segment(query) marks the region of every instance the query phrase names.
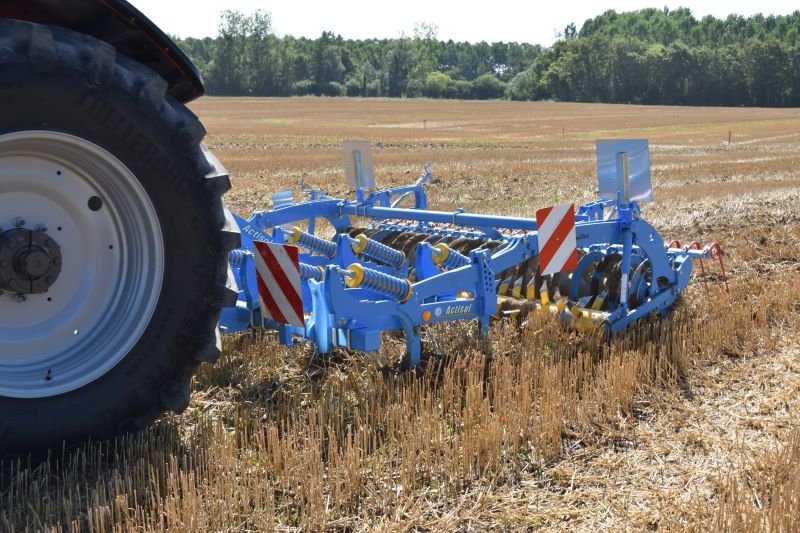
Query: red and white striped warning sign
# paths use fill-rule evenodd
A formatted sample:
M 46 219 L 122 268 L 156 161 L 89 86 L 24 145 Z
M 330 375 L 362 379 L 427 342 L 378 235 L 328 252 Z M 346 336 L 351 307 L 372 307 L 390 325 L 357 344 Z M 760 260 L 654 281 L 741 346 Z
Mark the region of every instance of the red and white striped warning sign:
M 262 316 L 280 323 L 304 326 L 301 285 L 300 281 L 298 248 L 294 246 L 254 241 L 253 243 L 256 251 L 254 255 Z
M 558 272 L 573 270 L 577 267 L 577 258 L 574 204 L 564 204 L 537 210 L 536 217 L 538 229 L 539 261 L 541 275 L 546 275 Z

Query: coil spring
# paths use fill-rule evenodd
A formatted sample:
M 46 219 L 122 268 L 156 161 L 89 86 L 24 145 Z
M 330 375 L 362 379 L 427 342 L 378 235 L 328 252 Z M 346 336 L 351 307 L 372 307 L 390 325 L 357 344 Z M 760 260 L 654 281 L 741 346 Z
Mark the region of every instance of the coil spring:
M 301 278 L 305 280 L 313 279 L 318 282 L 322 280 L 324 272 L 322 267 L 306 264 L 308 263 L 299 262 L 299 270 Z
M 291 230 L 287 231 L 288 235 L 287 244 L 296 244 L 306 248 L 311 251 L 332 259 L 336 254 L 336 243 L 317 237 L 306 232 L 297 227 L 293 227 Z
M 231 268 L 237 268 L 241 266 L 244 261 L 245 257 L 252 255 L 249 251 L 241 249 L 235 249 L 229 252 L 228 258 Z
M 353 288 L 357 287 L 366 288 L 393 298 L 401 302 L 408 300 L 412 293 L 411 284 L 408 280 L 389 275 L 381 272 L 364 267 L 357 263 L 353 263 L 348 268 L 349 274 L 346 280 L 347 286 Z
M 470 262 L 468 257 L 442 243 L 433 246 L 434 253 L 433 258 L 434 263 L 442 265 L 451 270 L 457 268 L 464 266 Z
M 406 259 L 405 253 L 390 247 L 370 238 L 363 234 L 360 234 L 351 241 L 352 247 L 354 252 L 363 254 L 384 264 L 397 268 L 403 265 Z

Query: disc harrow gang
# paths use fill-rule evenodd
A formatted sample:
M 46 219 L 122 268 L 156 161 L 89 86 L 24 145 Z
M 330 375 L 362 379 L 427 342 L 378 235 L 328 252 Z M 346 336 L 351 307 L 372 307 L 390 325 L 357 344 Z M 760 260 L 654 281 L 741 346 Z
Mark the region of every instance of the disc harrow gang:
M 240 288 L 238 306 L 224 310 L 221 323 L 229 332 L 254 327 L 274 328 L 285 345 L 312 340 L 319 352 L 326 353 L 338 346 L 361 350 L 377 350 L 381 331 L 404 330 L 411 367 L 420 362 L 420 327 L 446 321 L 477 319 L 481 335 L 486 335 L 491 318 L 522 317 L 537 311 L 555 315 L 566 325 L 586 332 L 602 327 L 612 334 L 650 314 L 666 314 L 689 283 L 693 259 L 699 260 L 706 285 L 704 258 L 718 260 L 725 280 L 719 244 L 682 246 L 676 241 L 665 246 L 654 227 L 642 220 L 639 200 L 649 201 L 649 167 L 630 170 L 627 151 L 639 141 L 622 141 L 618 144 L 598 141 L 598 161 L 610 148 L 612 168 L 599 164 L 601 199 L 578 206 L 557 206 L 538 211 L 542 225 L 535 219 L 428 210 L 424 184 L 431 177 L 427 170 L 415 184 L 367 193 L 358 186 L 355 200 L 330 198 L 321 190 L 308 191 L 311 199 L 252 214 L 248 220 L 238 218 L 244 247 L 231 253 L 231 263 Z M 268 284 L 255 270 L 253 240 L 300 248 L 298 264 L 287 263 L 280 268 L 299 270 L 299 276 L 279 276 Z M 265 299 L 278 305 L 294 294 L 302 294 L 305 324 L 300 327 L 264 318 L 260 302 Z M 317 219 L 325 219 L 335 230 L 329 238 L 315 234 Z M 394 207 L 412 194 L 415 201 L 411 209 Z M 367 226 L 352 226 L 352 219 L 371 221 Z M 288 279 L 297 279 L 300 286 L 291 286 Z
M 595 324 L 602 321 L 605 311 L 619 306 L 622 256 L 618 253 L 606 254 L 595 253 L 586 259 L 579 270 L 543 276 L 539 273 L 539 256 L 534 256 L 496 275 L 498 302 L 498 316 L 516 315 L 524 316 L 533 311 L 548 307 L 552 299 L 559 313 L 569 312 L 573 318 L 580 316 L 584 310 L 591 320 L 576 321 L 565 315 L 565 322 L 585 330 L 595 330 Z M 446 270 L 458 268 L 469 264 L 470 260 L 465 254 L 475 250 L 486 249 L 492 251 L 503 243 L 486 239 L 443 236 L 425 232 L 404 232 L 399 235 L 388 233 L 374 240 L 388 246 L 387 241 L 401 249 L 412 249 L 420 242 L 431 243 L 432 262 Z M 628 284 L 629 308 L 634 309 L 647 300 L 646 288 L 650 282 L 649 263 L 646 259 L 638 262 Z M 350 234 L 375 233 L 375 228 L 351 229 Z M 586 252 L 578 250 L 579 264 L 587 256 Z M 409 269 L 409 279 L 416 279 L 416 274 L 413 267 Z M 443 225 L 433 225 L 433 229 L 450 229 Z

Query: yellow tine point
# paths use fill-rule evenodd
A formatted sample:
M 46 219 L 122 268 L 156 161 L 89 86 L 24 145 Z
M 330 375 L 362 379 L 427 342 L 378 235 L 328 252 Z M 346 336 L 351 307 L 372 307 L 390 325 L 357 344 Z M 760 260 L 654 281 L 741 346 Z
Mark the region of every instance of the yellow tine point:
M 511 285 L 512 279 L 509 277 L 502 281 L 498 288 L 498 294 L 505 294 L 508 290 Z
M 540 296 L 542 305 L 545 306 L 549 304 L 550 300 L 549 294 L 547 291 L 546 285 L 544 285 L 542 291 L 540 291 Z
M 598 294 L 593 303 L 591 307 L 594 310 L 600 310 L 604 302 L 605 298 L 605 293 L 600 293 L 602 294 Z
M 512 294 L 515 298 L 519 298 L 521 297 L 522 285 L 522 279 L 520 278 L 515 283 L 512 290 Z
M 526 288 L 526 299 L 531 300 L 535 299 L 535 278 L 529 282 L 529 283 Z

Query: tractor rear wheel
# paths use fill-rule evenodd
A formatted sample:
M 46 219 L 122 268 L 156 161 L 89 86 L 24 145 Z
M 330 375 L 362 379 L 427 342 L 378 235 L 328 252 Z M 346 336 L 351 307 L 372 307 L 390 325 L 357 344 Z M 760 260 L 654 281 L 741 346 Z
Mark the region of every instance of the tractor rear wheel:
M 167 83 L 147 68 L 115 52 L 113 47 L 90 37 L 64 29 L 0 19 L 0 414 L 0 454 L 39 452 L 53 446 L 109 436 L 146 425 L 166 409 L 179 412 L 188 405 L 192 375 L 201 361 L 214 362 L 219 354 L 218 316 L 221 308 L 235 302 L 236 292 L 227 264 L 227 253 L 239 244 L 238 227 L 220 199 L 231 185 L 222 165 L 200 144 L 206 132 L 195 115 L 166 92 Z

